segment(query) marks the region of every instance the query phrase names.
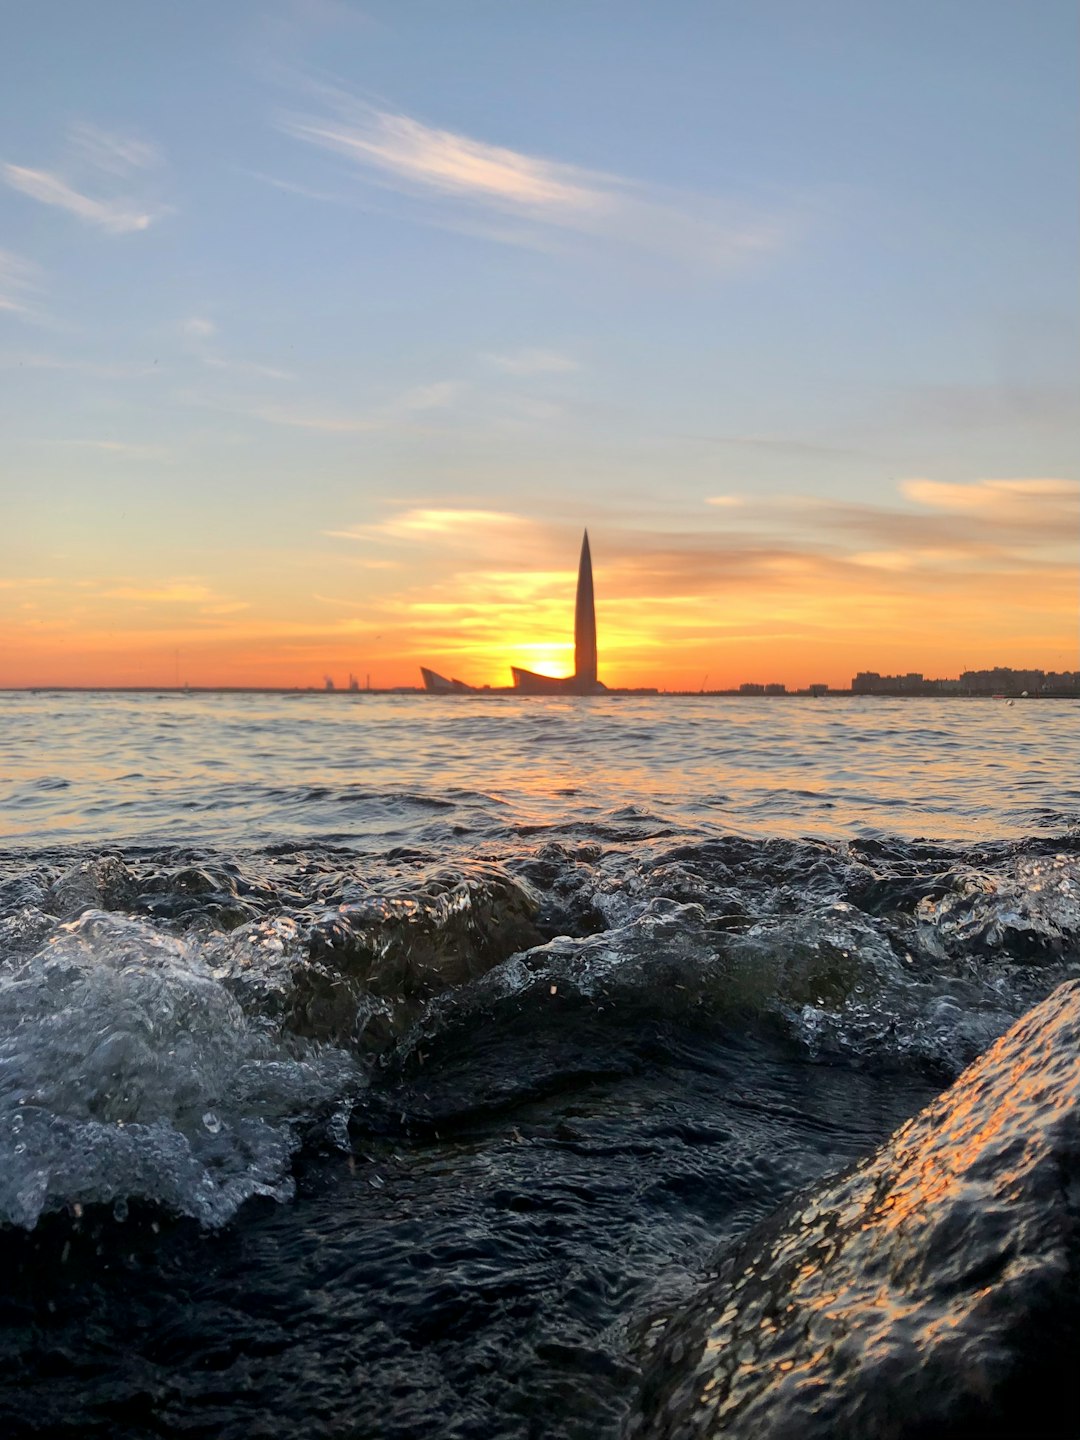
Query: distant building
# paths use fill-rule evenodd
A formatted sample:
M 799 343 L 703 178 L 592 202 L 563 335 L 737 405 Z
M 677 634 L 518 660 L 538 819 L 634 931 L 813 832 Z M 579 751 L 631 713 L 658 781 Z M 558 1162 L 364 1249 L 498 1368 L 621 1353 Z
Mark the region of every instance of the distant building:
M 925 693 L 927 685 L 933 685 L 939 682 L 926 682 L 920 672 L 909 672 L 904 675 L 882 676 L 876 672 L 861 672 L 854 677 L 851 683 L 852 692 L 858 694 L 912 694 Z
M 1014 670 L 1008 667 L 996 667 L 986 670 L 964 672 L 959 679 L 928 679 L 916 672 L 900 675 L 881 675 L 876 672 L 860 672 L 852 679 L 851 688 L 854 694 L 892 695 L 1024 695 L 1075 695 L 1080 693 L 1080 676 L 1072 672 L 1046 674 L 1040 670 Z
M 825 683 L 816 683 L 808 685 L 808 693 L 813 696 L 822 696 L 828 693 L 830 687 Z
M 420 667 L 425 690 L 432 693 L 448 694 L 453 693 L 469 693 L 477 688 L 455 678 L 447 678 L 426 667 Z
M 765 685 L 764 692 L 767 696 L 783 695 L 787 693 L 785 684 L 777 682 L 773 682 Z
M 1044 671 L 1035 669 L 1015 670 L 1009 667 L 995 667 L 987 670 L 964 672 L 960 678 L 960 686 L 965 692 L 973 694 L 997 694 L 1018 695 L 1025 691 L 1032 695 L 1043 693 L 1049 678 Z M 1076 689 L 1076 675 L 1054 676 L 1055 680 L 1071 681 L 1071 684 L 1053 688 Z
M 512 666 L 514 688 L 525 693 L 546 693 L 557 691 L 585 694 L 599 693 L 606 688 L 598 680 L 597 640 L 591 558 L 588 535 L 585 530 L 580 554 L 575 606 L 575 667 L 573 675 L 566 677 L 551 677 Z
M 739 693 L 742 695 L 765 695 L 765 686 L 761 684 L 751 683 L 744 683 L 739 686 Z

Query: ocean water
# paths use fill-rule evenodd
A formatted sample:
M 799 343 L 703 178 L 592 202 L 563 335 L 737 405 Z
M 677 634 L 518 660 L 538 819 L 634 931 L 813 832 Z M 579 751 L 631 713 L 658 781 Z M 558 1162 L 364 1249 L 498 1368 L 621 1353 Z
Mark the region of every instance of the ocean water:
M 0 1425 L 12 1436 L 617 1436 L 635 1421 L 643 1326 L 689 1302 L 724 1254 L 803 1189 L 873 1151 L 1035 1003 L 1080 971 L 1080 709 L 1066 702 L 559 697 L 80 695 L 0 694 L 0 1302 Z

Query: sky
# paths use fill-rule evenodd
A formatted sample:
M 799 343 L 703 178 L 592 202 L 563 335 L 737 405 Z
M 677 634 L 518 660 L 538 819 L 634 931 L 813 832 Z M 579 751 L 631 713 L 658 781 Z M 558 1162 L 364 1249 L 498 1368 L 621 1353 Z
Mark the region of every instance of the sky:
M 557 675 L 572 670 L 573 595 L 581 530 L 589 528 L 595 575 L 601 677 L 609 684 L 710 690 L 750 682 L 846 686 L 859 669 L 947 676 L 992 664 L 1078 669 L 1080 509 L 1076 7 L 1073 0 L 670 0 L 271 0 L 150 4 L 143 0 L 38 0 L 5 8 L 0 93 L 0 685 L 233 685 L 418 684 L 420 663 L 473 683 L 508 684 L 511 663 Z

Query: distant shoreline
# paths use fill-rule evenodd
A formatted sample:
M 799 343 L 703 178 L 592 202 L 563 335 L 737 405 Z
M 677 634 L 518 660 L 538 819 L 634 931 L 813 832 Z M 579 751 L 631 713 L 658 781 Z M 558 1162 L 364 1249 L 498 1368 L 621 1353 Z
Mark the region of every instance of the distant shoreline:
M 89 686 L 40 685 L 0 688 L 0 694 L 153 694 L 179 696 L 230 695 L 277 695 L 289 697 L 341 699 L 358 699 L 375 696 L 420 697 L 427 699 L 473 699 L 517 697 L 529 699 L 548 699 L 552 696 L 527 694 L 513 688 L 483 688 L 458 693 L 436 694 L 419 687 L 398 687 L 349 690 L 312 687 L 192 686 L 147 685 L 143 686 Z M 794 690 L 771 694 L 745 693 L 738 690 L 662 690 L 639 688 L 611 688 L 583 698 L 593 699 L 622 698 L 677 699 L 686 698 L 784 701 L 789 700 L 851 699 L 872 701 L 897 699 L 946 701 L 955 700 L 1080 700 L 1080 690 L 1036 693 L 1009 690 L 992 693 L 970 691 L 961 693 L 859 692 L 848 689 L 830 689 L 823 691 Z M 567 698 L 556 691 L 556 698 Z

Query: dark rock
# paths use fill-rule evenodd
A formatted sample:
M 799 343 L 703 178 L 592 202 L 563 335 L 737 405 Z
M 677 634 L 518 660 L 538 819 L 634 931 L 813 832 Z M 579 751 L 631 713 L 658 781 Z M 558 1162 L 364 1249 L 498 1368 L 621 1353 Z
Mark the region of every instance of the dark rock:
M 1022 855 L 1003 873 L 971 872 L 958 875 L 953 889 L 939 899 L 925 899 L 917 910 L 920 943 L 935 958 L 965 958 L 1003 955 L 1029 963 L 1075 958 L 1080 944 L 1080 857 L 1062 853 L 1054 855 Z
M 34 907 L 25 907 L 11 914 L 7 914 L 0 918 L 0 964 L 14 962 L 36 950 L 56 924 L 54 917 Z
M 45 906 L 52 913 L 64 919 L 75 918 L 88 909 L 128 911 L 134 903 L 136 894 L 135 882 L 126 865 L 114 856 L 102 856 L 78 864 L 63 874 L 50 886 L 45 899 Z
M 224 982 L 295 1034 L 336 1043 L 354 1041 L 364 1049 L 381 1050 L 416 1018 L 426 1000 L 483 974 L 511 955 L 534 946 L 542 938 L 535 923 L 539 903 L 528 886 L 494 865 L 476 865 L 464 870 L 438 870 L 411 876 L 363 899 L 321 914 L 306 930 L 306 955 L 300 951 L 301 935 L 270 935 L 264 923 L 239 929 L 214 958 Z
M 775 1440 L 879 1440 L 1075 1435 L 1078 1393 L 1074 1362 L 1080 1315 L 1080 982 L 1069 981 L 1021 1019 L 944 1094 L 856 1168 L 789 1204 L 730 1251 L 701 1295 L 667 1322 L 656 1321 L 645 1340 L 644 1387 L 625 1434 L 657 1440 L 720 1435 Z
M 157 921 L 171 922 L 192 933 L 232 930 L 258 919 L 268 906 L 266 900 L 252 887 L 245 887 L 244 898 L 240 896 L 241 886 L 237 876 L 227 868 L 189 865 L 181 868 L 164 870 L 142 877 L 135 909 Z
M 578 937 L 594 934 L 606 928 L 606 921 L 594 902 L 600 879 L 596 864 L 602 852 L 597 845 L 581 845 L 573 848 L 550 841 L 532 854 L 516 862 L 515 869 L 538 892 L 539 906 L 535 919 L 540 934 L 545 940 L 564 935 Z

